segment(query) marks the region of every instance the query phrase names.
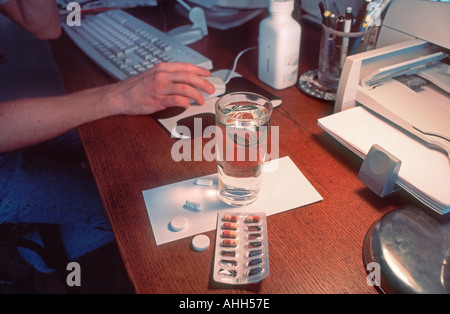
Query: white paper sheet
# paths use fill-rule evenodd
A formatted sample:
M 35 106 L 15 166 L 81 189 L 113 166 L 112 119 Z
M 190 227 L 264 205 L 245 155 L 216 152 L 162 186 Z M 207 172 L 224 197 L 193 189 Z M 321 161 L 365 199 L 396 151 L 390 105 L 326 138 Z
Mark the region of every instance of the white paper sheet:
M 288 156 L 280 159 L 270 162 L 272 164 L 279 162 L 277 171 L 263 173 L 263 182 L 260 195 L 254 203 L 243 207 L 232 207 L 219 200 L 217 196 L 217 174 L 206 176 L 201 178 L 212 179 L 214 183 L 211 187 L 199 186 L 195 184 L 196 178 L 161 187 L 143 191 L 144 199 L 157 245 L 159 245 L 215 229 L 216 225 L 217 213 L 222 210 L 242 212 L 266 212 L 267 216 L 317 202 L 323 199 Z M 187 217 L 188 225 L 184 230 L 176 232 L 171 230 L 170 221 L 177 216 Z M 200 202 L 203 208 L 200 212 L 184 207 L 186 200 Z

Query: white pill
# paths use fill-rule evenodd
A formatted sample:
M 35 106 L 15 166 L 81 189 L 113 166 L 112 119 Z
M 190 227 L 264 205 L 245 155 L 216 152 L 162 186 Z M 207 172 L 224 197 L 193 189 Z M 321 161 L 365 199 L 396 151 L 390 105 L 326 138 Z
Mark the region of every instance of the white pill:
M 205 235 L 199 235 L 195 237 L 194 237 L 192 241 L 192 245 L 195 250 L 198 251 L 202 251 L 206 250 L 209 247 L 210 243 L 210 239 Z
M 188 223 L 188 221 L 185 217 L 181 216 L 177 216 L 171 220 L 170 225 L 173 231 L 180 231 L 186 228 Z
M 202 204 L 197 202 L 187 200 L 185 204 L 186 207 L 193 209 L 197 211 L 200 211 L 202 208 Z
M 207 179 L 202 179 L 198 178 L 200 179 L 196 179 L 195 183 L 196 185 L 207 186 L 211 186 L 213 184 L 213 180 Z

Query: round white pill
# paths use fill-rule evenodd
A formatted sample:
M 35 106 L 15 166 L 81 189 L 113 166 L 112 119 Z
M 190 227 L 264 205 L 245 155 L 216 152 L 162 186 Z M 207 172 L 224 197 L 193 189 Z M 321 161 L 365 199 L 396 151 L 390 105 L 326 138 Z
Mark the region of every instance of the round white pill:
M 171 227 L 173 231 L 180 231 L 186 228 L 187 227 L 188 221 L 185 217 L 181 216 L 176 216 L 178 217 L 173 218 L 170 223 L 170 227 Z
M 210 243 L 210 239 L 205 235 L 199 235 L 195 237 L 194 237 L 192 241 L 192 245 L 195 250 L 198 251 L 202 251 L 206 250 L 209 247 Z

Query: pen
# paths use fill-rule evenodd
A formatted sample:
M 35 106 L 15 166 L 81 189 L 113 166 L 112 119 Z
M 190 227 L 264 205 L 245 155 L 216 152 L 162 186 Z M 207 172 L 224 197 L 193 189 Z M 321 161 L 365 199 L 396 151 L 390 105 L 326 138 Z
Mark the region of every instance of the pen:
M 352 24 L 353 20 L 353 11 L 352 7 L 347 7 L 345 16 L 344 25 L 344 32 L 346 33 L 350 33 L 351 31 Z M 349 37 L 344 37 L 342 45 L 341 65 L 342 64 L 344 64 L 346 58 L 348 53 L 349 43 Z
M 341 66 L 341 59 L 343 38 L 342 34 L 337 34 L 334 36 L 334 40 L 331 41 L 329 49 L 330 49 L 329 55 L 330 59 L 329 70 L 332 72 L 336 72 L 334 71 L 340 72 Z M 344 28 L 344 18 L 343 16 L 339 16 L 336 20 L 335 29 L 336 31 L 343 32 Z
M 339 65 L 340 66 L 342 60 L 341 55 L 342 57 L 343 40 L 344 36 L 335 36 L 334 59 L 335 64 Z M 339 16 L 336 22 L 336 24 L 335 29 L 340 32 L 344 32 L 344 26 L 345 20 L 343 16 Z
M 358 47 L 361 43 L 361 42 L 366 35 L 363 35 L 355 39 L 354 43 L 353 41 L 352 49 L 351 53 L 352 55 L 357 53 L 358 49 Z M 360 31 L 363 32 L 367 30 L 368 28 L 368 23 L 366 22 L 364 22 L 363 26 L 362 26 Z
M 373 1 L 371 0 L 364 0 L 364 1 L 356 17 L 352 28 L 352 32 L 361 32 L 365 21 L 368 14 L 369 6 L 369 4 Z M 357 50 L 357 48 L 361 40 L 361 38 L 355 39 L 357 38 L 351 38 L 348 49 L 350 53 L 350 55 L 355 54 Z
M 330 19 L 330 23 L 332 28 L 335 29 L 336 29 L 336 25 L 337 19 L 336 14 L 332 13 L 331 12 Z
M 331 19 L 331 13 L 332 15 L 331 11 L 327 10 L 324 13 L 324 23 L 327 27 L 331 27 L 331 22 L 330 17 Z
M 347 7 L 345 17 L 344 28 L 344 32 L 350 32 L 351 30 L 353 19 L 353 11 L 352 7 Z
M 361 29 L 368 13 L 369 5 L 372 1 L 373 0 L 364 0 L 364 1 L 361 8 L 358 13 L 355 19 L 355 24 L 354 22 L 352 31 L 355 32 L 359 32 Z
M 321 14 L 322 20 L 322 24 L 325 24 L 325 18 L 324 14 L 325 12 L 325 8 L 323 2 L 321 2 L 319 3 L 319 7 Z
M 345 20 L 344 16 L 339 16 L 336 21 L 336 24 L 335 29 L 340 32 L 344 32 L 345 28 Z

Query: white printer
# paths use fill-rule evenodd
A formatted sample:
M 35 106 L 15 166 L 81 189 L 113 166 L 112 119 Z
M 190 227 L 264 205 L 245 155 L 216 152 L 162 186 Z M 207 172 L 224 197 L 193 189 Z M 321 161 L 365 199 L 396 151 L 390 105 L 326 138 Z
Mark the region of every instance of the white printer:
M 419 76 L 425 76 L 439 86 L 447 90 L 447 97 L 449 86 L 448 64 L 440 62 L 448 56 L 450 48 L 450 1 L 442 2 L 424 0 L 392 0 L 382 25 L 377 43 L 377 49 L 348 57 L 342 73 L 335 105 L 335 112 L 354 106 L 357 87 L 366 84 L 374 85 L 374 82 L 379 82 L 381 78 L 397 77 L 401 75 L 411 75 L 416 68 L 420 70 Z M 443 67 L 440 69 L 431 70 L 432 66 Z
M 450 38 L 450 2 L 422 0 L 393 0 L 386 14 L 380 31 L 376 49 L 359 54 L 347 57 L 341 76 L 335 103 L 335 114 L 319 120 L 319 125 L 360 156 L 365 159 L 373 145 L 380 146 L 386 149 L 386 153 L 394 155 L 402 164 L 398 175 L 382 175 L 383 180 L 395 180 L 396 185 L 400 186 L 441 214 L 450 212 L 450 68 L 449 64 Z M 374 172 L 372 185 L 388 184 L 378 182 Z M 387 163 L 381 166 L 388 172 L 394 170 Z M 401 140 L 391 143 L 397 135 L 402 136 Z M 373 130 L 366 129 L 373 122 Z M 378 126 L 379 121 L 384 126 Z M 355 109 L 355 112 L 346 112 Z M 436 168 L 430 172 L 431 167 Z

